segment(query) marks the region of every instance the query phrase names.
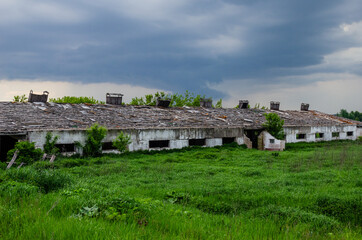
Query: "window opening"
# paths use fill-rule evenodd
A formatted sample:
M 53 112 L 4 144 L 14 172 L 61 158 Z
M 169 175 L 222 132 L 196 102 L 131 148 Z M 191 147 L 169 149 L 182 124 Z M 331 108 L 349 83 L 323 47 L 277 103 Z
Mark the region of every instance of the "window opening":
M 206 145 L 206 139 L 189 139 L 189 146 L 202 146 Z
M 153 140 L 149 141 L 149 148 L 168 148 L 169 146 L 169 140 Z
M 73 144 L 55 144 L 55 148 L 56 146 L 60 151 L 61 152 L 74 152 L 75 150 L 75 145 Z
M 296 139 L 305 139 L 306 138 L 306 134 L 296 134 Z
M 225 144 L 229 144 L 235 142 L 235 137 L 226 137 L 222 138 L 222 144 L 224 145 Z

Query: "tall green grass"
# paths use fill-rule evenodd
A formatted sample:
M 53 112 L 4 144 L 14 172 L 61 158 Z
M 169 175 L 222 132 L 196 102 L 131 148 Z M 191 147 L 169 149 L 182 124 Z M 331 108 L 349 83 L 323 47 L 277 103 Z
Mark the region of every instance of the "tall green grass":
M 39 164 L 18 170 L 0 171 L 0 239 L 361 239 L 362 193 L 361 169 L 362 159 L 361 142 L 339 142 L 335 143 L 301 144 L 288 146 L 287 150 L 276 155 L 266 151 L 251 150 L 233 145 L 215 148 L 190 148 L 182 150 L 128 153 L 121 155 L 107 155 L 97 158 L 67 158 L 59 159 L 53 164 Z

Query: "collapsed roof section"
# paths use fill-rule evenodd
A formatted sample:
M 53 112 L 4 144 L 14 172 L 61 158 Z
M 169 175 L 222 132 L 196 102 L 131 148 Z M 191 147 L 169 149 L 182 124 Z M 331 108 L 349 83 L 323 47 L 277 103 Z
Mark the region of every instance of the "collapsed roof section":
M 41 102 L 29 103 L 0 102 L 0 133 L 4 134 L 11 133 L 16 133 L 41 130 L 85 129 L 96 123 L 105 126 L 109 129 L 120 129 L 181 128 L 230 128 L 238 127 L 248 129 L 262 129 L 262 124 L 265 120 L 264 113 L 275 112 L 285 121 L 284 127 L 301 126 L 332 126 L 355 125 L 362 126 L 361 122 L 346 119 L 326 114 L 316 111 L 292 111 L 249 109 L 221 108 L 183 107 L 164 108 L 149 106 L 131 106 L 75 104 L 39 103 Z

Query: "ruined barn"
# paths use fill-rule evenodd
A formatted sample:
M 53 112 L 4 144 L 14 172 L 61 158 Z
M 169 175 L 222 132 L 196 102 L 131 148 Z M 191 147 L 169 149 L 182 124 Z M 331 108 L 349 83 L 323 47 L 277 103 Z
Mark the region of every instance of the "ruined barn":
M 122 131 L 131 136 L 132 143 L 128 146 L 130 151 L 155 149 L 176 149 L 191 146 L 205 146 L 212 147 L 234 142 L 238 144 L 245 144 L 249 147 L 272 150 L 280 150 L 282 143 L 265 132 L 262 125 L 265 120 L 264 113 L 275 112 L 285 121 L 284 130 L 286 135 L 285 143 L 339 140 L 346 139 L 354 140 L 361 135 L 362 123 L 311 110 L 302 106 L 302 110 L 279 110 L 279 104 L 273 102 L 270 110 L 254 109 L 248 109 L 245 101 L 240 103 L 240 108 L 179 107 L 135 106 L 127 106 L 108 104 L 60 104 L 49 102 L 29 102 L 25 103 L 5 102 L 0 102 L 0 161 L 5 161 L 7 151 L 13 148 L 16 142 L 20 140 L 27 140 L 35 143 L 37 147 L 42 148 L 45 141 L 45 134 L 49 132 L 60 137 L 56 145 L 63 153 L 73 153 L 77 150 L 75 146 L 76 141 L 85 142 L 85 130 L 96 122 L 104 126 L 109 130 L 107 136 L 104 140 L 103 151 L 113 150 L 112 140 Z

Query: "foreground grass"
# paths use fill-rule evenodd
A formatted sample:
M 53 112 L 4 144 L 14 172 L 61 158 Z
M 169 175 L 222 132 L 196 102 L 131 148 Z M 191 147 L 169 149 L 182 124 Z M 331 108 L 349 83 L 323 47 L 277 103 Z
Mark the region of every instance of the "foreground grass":
M 289 145 L 286 151 L 276 154 L 269 152 L 250 150 L 237 146 L 228 146 L 217 148 L 198 148 L 164 152 L 138 153 L 129 153 L 121 156 L 109 155 L 93 159 L 61 159 L 54 165 L 41 163 L 27 168 L 0 172 L 0 239 L 361 239 L 362 193 L 361 167 L 362 161 L 362 145 L 357 142 L 335 142 L 333 143 L 303 144 Z

